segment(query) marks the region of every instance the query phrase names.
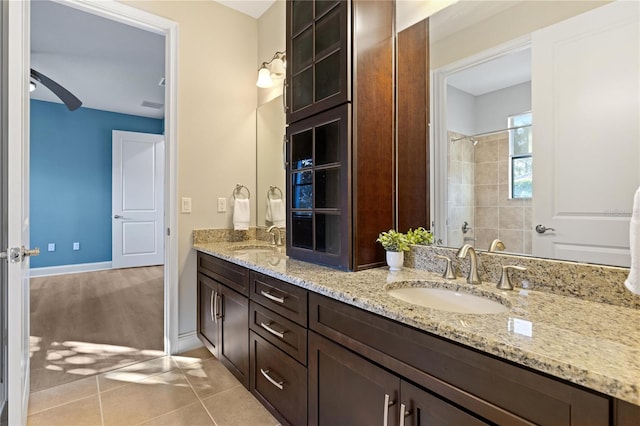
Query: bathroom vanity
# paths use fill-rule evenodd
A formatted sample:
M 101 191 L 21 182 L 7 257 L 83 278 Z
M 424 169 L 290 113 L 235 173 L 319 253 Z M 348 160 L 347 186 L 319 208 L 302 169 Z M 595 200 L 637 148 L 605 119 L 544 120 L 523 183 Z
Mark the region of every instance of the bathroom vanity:
M 535 291 L 499 291 L 491 281 L 472 287 L 459 278 L 448 282 L 435 273 L 411 268 L 392 274 L 384 267 L 354 273 L 340 271 L 287 258 L 278 248 L 257 242 L 193 244 L 198 253 L 198 336 L 243 383 L 283 424 L 565 424 L 569 425 L 638 424 L 640 417 L 640 310 Z M 508 308 L 498 314 L 463 314 L 414 305 L 389 295 L 388 290 L 412 286 L 446 288 L 491 299 Z M 233 289 L 219 279 L 231 269 L 246 286 Z M 224 330 L 214 345 L 207 330 L 217 320 Z M 220 290 L 211 297 L 211 280 Z M 230 324 L 234 331 L 224 336 L 225 324 Z M 239 374 L 240 366 L 249 366 L 245 373 Z M 225 354 L 225 345 L 236 350 Z

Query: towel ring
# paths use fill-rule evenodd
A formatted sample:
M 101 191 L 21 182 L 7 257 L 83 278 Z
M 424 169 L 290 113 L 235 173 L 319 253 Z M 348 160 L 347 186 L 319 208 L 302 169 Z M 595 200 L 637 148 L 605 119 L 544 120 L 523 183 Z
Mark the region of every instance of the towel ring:
M 250 192 L 248 188 L 248 187 L 245 186 L 240 184 L 237 184 L 233 192 L 233 198 L 236 199 L 236 194 L 240 194 L 243 188 L 247 191 L 247 194 L 246 199 L 250 199 Z
M 275 186 L 270 186 L 269 190 L 267 192 L 267 197 L 269 200 L 282 199 L 283 195 L 283 194 L 279 187 Z M 274 196 L 278 195 L 276 193 L 276 191 L 279 193 L 279 197 L 275 198 L 271 198 L 270 195 L 271 194 L 275 195 Z

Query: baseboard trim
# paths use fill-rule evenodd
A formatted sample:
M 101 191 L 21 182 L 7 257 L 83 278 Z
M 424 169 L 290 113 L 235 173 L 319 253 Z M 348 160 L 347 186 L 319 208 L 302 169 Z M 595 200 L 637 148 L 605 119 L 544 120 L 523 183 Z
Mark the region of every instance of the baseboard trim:
M 38 277 L 77 273 L 86 272 L 91 272 L 112 269 L 112 261 L 107 262 L 87 263 L 83 264 L 67 265 L 49 267 L 31 268 L 29 272 L 31 277 Z
M 185 333 L 178 336 L 178 346 L 176 354 L 199 348 L 204 346 L 197 336 L 197 334 L 194 330 L 194 332 Z

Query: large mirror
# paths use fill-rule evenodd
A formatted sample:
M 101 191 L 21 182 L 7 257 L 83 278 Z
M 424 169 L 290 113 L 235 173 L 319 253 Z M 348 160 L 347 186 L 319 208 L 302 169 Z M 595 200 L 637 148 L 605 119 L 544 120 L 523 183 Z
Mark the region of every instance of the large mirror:
M 508 252 L 535 256 L 629 267 L 629 224 L 634 193 L 640 184 L 639 82 L 638 7 L 637 2 L 553 1 L 460 1 L 430 16 L 430 53 L 433 91 L 432 144 L 434 163 L 434 232 L 448 246 L 457 247 L 468 243 L 485 250 L 494 238 L 502 239 Z
M 256 117 L 257 121 L 256 125 L 257 133 L 256 141 L 257 169 L 256 195 L 257 209 L 257 227 L 276 225 L 282 229 L 285 225 L 285 196 L 286 186 L 283 153 L 283 139 L 285 132 L 285 115 L 283 111 L 283 103 L 282 96 L 279 96 L 258 107 Z

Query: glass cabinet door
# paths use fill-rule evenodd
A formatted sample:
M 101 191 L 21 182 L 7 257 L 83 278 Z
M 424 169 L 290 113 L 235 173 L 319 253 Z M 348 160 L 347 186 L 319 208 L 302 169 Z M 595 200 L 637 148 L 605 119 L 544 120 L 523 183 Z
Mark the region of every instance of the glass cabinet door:
M 348 268 L 348 254 L 347 235 L 349 231 L 347 215 L 350 190 L 348 186 L 347 120 L 348 104 L 290 125 L 287 130 L 288 138 L 288 183 L 287 252 L 293 258 L 318 261 L 329 265 Z
M 288 109 L 286 122 L 290 123 L 338 105 L 348 100 L 347 67 L 346 48 L 347 44 L 347 13 L 348 1 L 326 1 L 288 0 L 287 5 L 287 56 L 290 66 L 288 70 L 287 83 L 288 92 L 287 97 Z

